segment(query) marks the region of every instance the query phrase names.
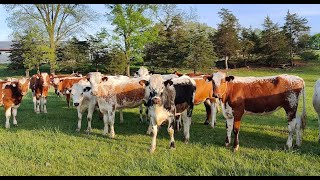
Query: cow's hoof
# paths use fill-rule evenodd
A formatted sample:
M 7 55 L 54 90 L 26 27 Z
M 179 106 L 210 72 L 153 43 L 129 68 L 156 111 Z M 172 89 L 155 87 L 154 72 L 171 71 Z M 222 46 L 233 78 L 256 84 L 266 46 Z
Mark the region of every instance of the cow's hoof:
M 47 114 L 47 111 L 44 111 L 45 114 Z
M 40 111 L 36 111 L 36 114 L 40 114 Z
M 238 144 L 235 148 L 234 146 L 233 152 L 235 152 L 239 151 L 239 146 Z
M 113 139 L 115 138 L 115 134 L 110 134 L 110 138 Z
M 225 143 L 225 147 L 228 148 L 230 147 L 230 143 Z
M 17 124 L 13 124 L 14 127 L 18 127 L 18 125 Z
M 151 153 L 155 153 L 154 152 L 156 148 L 150 148 L 149 152 Z
M 170 145 L 170 149 L 175 149 L 175 142 L 171 142 Z
M 11 128 L 10 127 L 10 124 L 6 124 L 5 127 L 7 129 Z
M 205 120 L 204 125 L 209 125 L 209 121 L 207 120 Z
M 184 143 L 187 144 L 189 143 L 189 138 L 184 138 Z

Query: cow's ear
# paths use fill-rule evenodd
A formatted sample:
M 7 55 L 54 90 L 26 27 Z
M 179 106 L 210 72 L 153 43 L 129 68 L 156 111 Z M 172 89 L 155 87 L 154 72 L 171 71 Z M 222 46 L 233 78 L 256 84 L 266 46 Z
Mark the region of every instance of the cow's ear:
M 60 82 L 64 81 L 62 80 L 64 79 L 60 79 Z
M 104 77 L 102 77 L 102 81 L 107 81 L 108 79 L 108 77 L 106 76 Z
M 91 89 L 91 87 L 85 87 L 83 90 L 83 92 L 89 92 Z
M 166 87 L 169 83 L 170 87 L 173 83 L 173 82 L 174 81 L 168 80 L 164 82 L 164 84 Z
M 154 71 L 149 71 L 150 76 L 151 75 L 155 73 Z
M 207 81 L 205 82 L 209 82 L 212 81 L 213 75 L 207 75 L 203 76 L 203 79 Z
M 148 86 L 149 84 L 149 82 L 145 80 L 140 80 L 139 83 L 141 86 Z
M 234 80 L 234 76 L 229 76 L 224 79 L 229 82 L 233 80 Z

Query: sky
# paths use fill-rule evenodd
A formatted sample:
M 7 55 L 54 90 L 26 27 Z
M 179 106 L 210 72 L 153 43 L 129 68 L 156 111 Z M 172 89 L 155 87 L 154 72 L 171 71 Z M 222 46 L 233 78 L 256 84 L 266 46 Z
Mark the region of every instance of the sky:
M 266 16 L 269 16 L 273 22 L 277 23 L 281 26 L 283 25 L 285 16 L 288 10 L 292 13 L 297 13 L 301 17 L 305 17 L 308 21 L 308 25 L 311 27 L 310 32 L 311 36 L 316 33 L 320 33 L 320 4 L 179 4 L 178 6 L 180 9 L 187 10 L 191 7 L 195 9 L 199 17 L 198 21 L 206 24 L 214 28 L 217 28 L 217 26 L 221 21 L 217 13 L 222 9 L 220 8 L 225 8 L 229 10 L 238 18 L 239 22 L 242 27 L 262 28 L 263 22 Z M 3 5 L 0 5 L 0 41 L 12 40 L 9 35 L 13 32 L 7 25 L 6 19 L 8 14 L 4 9 Z M 88 34 L 95 34 L 100 28 L 105 27 L 109 30 L 113 29 L 107 21 L 103 16 L 100 20 L 94 23 L 89 27 L 86 28 L 86 32 L 85 36 Z M 94 10 L 102 15 L 105 13 L 105 8 L 103 4 L 91 4 L 90 7 Z

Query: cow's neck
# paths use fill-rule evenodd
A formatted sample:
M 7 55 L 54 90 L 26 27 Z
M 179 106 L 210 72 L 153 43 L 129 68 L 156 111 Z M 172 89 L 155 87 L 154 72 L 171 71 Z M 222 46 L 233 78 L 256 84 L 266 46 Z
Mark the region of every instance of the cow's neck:
M 229 98 L 228 98 L 231 91 L 232 91 L 233 87 L 233 83 L 227 82 L 226 83 L 226 88 L 223 94 L 221 99 L 220 99 L 222 103 L 226 103 L 227 102 Z

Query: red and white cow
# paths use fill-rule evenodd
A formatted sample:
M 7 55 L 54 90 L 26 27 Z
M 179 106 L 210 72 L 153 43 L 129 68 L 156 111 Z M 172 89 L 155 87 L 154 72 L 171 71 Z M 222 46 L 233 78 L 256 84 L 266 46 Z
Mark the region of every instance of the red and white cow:
M 81 79 L 78 83 L 73 84 L 71 91 L 72 98 L 73 100 L 73 105 L 77 107 L 78 117 L 78 123 L 76 131 L 78 131 L 79 132 L 81 128 L 81 124 L 83 113 L 87 111 L 87 119 L 88 125 L 86 130 L 88 134 L 92 131 L 91 125 L 92 117 L 94 111 L 98 104 L 97 103 L 96 96 L 93 96 L 91 92 L 91 87 L 90 82 L 85 79 Z
M 12 114 L 13 116 L 13 125 L 17 127 L 17 120 L 16 118 L 17 114 L 17 110 L 21 104 L 23 96 L 25 96 L 27 93 L 29 85 L 29 79 L 25 78 L 21 78 L 15 81 L 0 81 L 1 88 L 0 93 L 1 98 L 0 103 L 0 105 L 3 105 L 4 107 L 6 119 L 5 126 L 6 128 L 10 128 L 10 124 L 9 121 Z
M 158 74 L 155 74 L 150 77 L 149 81 L 143 80 L 139 82 L 145 89 L 145 94 L 149 96 L 147 103 L 149 110 L 150 125 L 148 131 L 152 129 L 153 136 L 150 151 L 151 153 L 155 151 L 156 147 L 156 139 L 159 126 L 163 124 L 164 122 L 168 122 L 168 126 L 167 130 L 170 136 L 170 148 L 175 148 L 174 135 L 174 129 L 175 119 L 177 115 L 182 115 L 185 142 L 187 143 L 190 137 L 189 133 L 191 122 L 191 118 L 193 110 L 194 100 L 196 88 L 196 84 L 194 80 L 187 76 L 183 76 L 169 80 L 164 80 L 162 76 Z
M 239 148 L 239 137 L 240 123 L 243 115 L 252 113 L 255 114 L 262 114 L 271 113 L 283 107 L 287 114 L 289 134 L 287 144 L 289 150 L 292 146 L 294 131 L 296 131 L 296 143 L 299 147 L 302 142 L 302 132 L 301 128 L 304 129 L 306 124 L 305 90 L 305 83 L 303 79 L 299 77 L 291 75 L 283 75 L 264 77 L 243 77 L 227 76 L 226 73 L 218 72 L 211 75 L 203 77 L 213 83 L 213 95 L 221 100 L 222 104 L 222 110 L 223 114 L 226 119 L 227 136 L 226 137 L 226 146 L 229 147 L 231 140 L 232 129 L 235 135 L 234 145 L 233 146 L 236 152 Z M 297 111 L 299 99 L 302 94 L 303 98 L 303 108 L 301 118 L 298 114 Z
M 77 83 L 81 80 L 85 78 L 83 77 L 64 77 L 66 78 L 61 78 L 59 83 L 58 84 L 57 88 L 56 93 L 58 96 L 64 95 L 66 98 L 67 103 L 68 107 L 70 107 L 70 103 L 71 95 L 70 96 L 72 86 L 76 83 Z
M 130 78 L 126 76 L 121 76 L 117 77 L 113 76 L 107 76 L 103 75 L 99 72 L 91 72 L 86 76 L 90 82 L 92 90 L 93 95 L 97 96 L 98 105 L 101 113 L 103 114 L 104 128 L 103 135 L 107 135 L 105 134 L 108 133 L 108 123 L 110 126 L 110 135 L 113 139 L 115 135 L 114 128 L 114 123 L 115 113 L 116 109 L 131 108 L 137 107 L 142 104 L 145 100 L 145 91 L 143 87 L 139 85 L 140 78 Z
M 47 103 L 47 99 L 50 82 L 50 78 L 48 74 L 49 73 L 43 72 L 41 73 L 35 74 L 31 77 L 30 82 L 30 88 L 32 91 L 33 100 L 34 106 L 34 110 L 37 114 L 40 113 L 40 108 L 42 112 L 47 113 L 47 109 L 46 105 Z

